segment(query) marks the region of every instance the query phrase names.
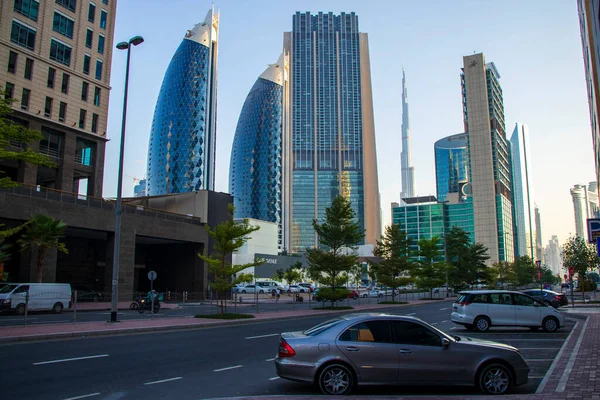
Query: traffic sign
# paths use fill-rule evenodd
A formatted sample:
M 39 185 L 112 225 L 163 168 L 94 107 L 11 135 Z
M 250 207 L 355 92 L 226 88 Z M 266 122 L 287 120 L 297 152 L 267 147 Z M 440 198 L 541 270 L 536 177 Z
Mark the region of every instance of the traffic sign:
M 591 243 L 596 243 L 598 237 L 600 237 L 600 218 L 589 218 L 588 220 L 587 218 L 588 238 L 588 242 Z
M 574 267 L 569 267 L 568 270 L 569 276 L 571 277 L 575 274 L 575 270 Z
M 148 274 L 148 278 L 150 281 L 154 281 L 157 277 L 157 273 L 154 271 L 150 271 Z

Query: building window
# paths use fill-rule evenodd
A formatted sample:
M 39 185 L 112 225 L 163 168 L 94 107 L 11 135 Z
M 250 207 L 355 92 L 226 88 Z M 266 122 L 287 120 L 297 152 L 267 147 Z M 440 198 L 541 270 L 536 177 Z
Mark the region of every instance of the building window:
M 15 20 L 12 21 L 11 42 L 19 45 L 24 47 L 30 50 L 34 50 L 35 44 L 36 30 L 25 25 Z
M 101 90 L 100 88 L 96 86 L 94 92 L 94 104 L 95 106 L 99 106 L 100 104 L 100 98 Z
M 14 84 L 10 83 L 11 82 L 6 82 L 5 93 L 5 99 L 11 99 L 13 98 L 14 90 Z
M 95 78 L 99 80 L 103 79 L 102 78 L 102 70 L 103 64 L 101 60 L 97 60 L 96 65 L 96 71 Z
M 23 88 L 21 102 L 21 109 L 26 110 L 28 109 L 30 97 L 30 90 L 28 89 Z
M 92 48 L 93 36 L 93 30 L 88 28 L 86 34 L 86 39 L 85 46 L 89 48 Z
M 54 39 L 51 40 L 50 59 L 51 59 L 65 65 L 70 66 L 71 52 L 71 47 Z
M 98 38 L 98 53 L 103 54 L 104 50 L 105 37 L 101 35 L 99 35 Z
M 95 11 L 96 7 L 94 3 L 90 3 L 89 6 L 88 17 L 88 21 L 93 23 L 95 20 Z
M 108 4 L 108 0 L 102 0 L 102 3 L 107 5 Z
M 54 83 L 56 71 L 54 68 L 50 67 L 49 66 L 47 82 L 47 87 L 50 88 L 54 88 Z
M 106 29 L 107 16 L 107 12 L 104 10 L 102 10 L 101 13 L 100 24 L 100 28 L 102 29 Z
M 39 0 L 14 0 L 14 11 L 36 22 L 38 17 L 39 4 Z
M 51 116 L 53 99 L 50 97 L 46 97 L 45 103 L 44 116 L 50 118 Z
M 86 110 L 82 109 L 80 109 L 79 124 L 79 128 L 81 129 L 85 129 L 86 115 Z
M 97 113 L 96 115 L 95 112 L 92 116 L 92 120 L 91 131 L 93 133 L 97 133 L 98 117 L 99 117 Z
M 53 30 L 60 33 L 69 38 L 73 38 L 74 20 L 62 14 L 55 11 L 54 13 L 53 26 Z
M 61 89 L 61 92 L 65 94 L 68 94 L 69 86 L 70 75 L 63 73 Z
M 91 59 L 91 56 L 86 54 L 84 56 L 83 73 L 89 75 Z
M 14 74 L 16 71 L 18 55 L 18 53 L 11 51 L 9 52 L 8 71 L 9 72 Z
M 94 149 L 94 143 L 77 137 L 76 145 L 75 162 L 79 163 L 86 166 L 91 166 L 93 161 Z
M 88 83 L 84 81 L 82 84 L 82 91 L 81 100 L 83 101 L 87 101 L 88 95 L 88 91 L 89 85 Z
M 76 0 L 56 0 L 56 3 L 61 5 L 68 9 L 69 10 L 74 12 L 76 9 Z
M 42 126 L 42 135 L 43 137 L 40 143 L 38 152 L 52 157 L 58 158 L 60 151 L 60 146 L 61 138 L 63 135 L 61 132 Z
M 66 118 L 66 116 L 67 104 L 63 102 L 60 102 L 59 109 L 59 115 L 58 119 L 60 122 L 64 122 Z
M 31 80 L 32 78 L 33 65 L 34 63 L 33 59 L 27 58 L 26 57 L 26 62 L 25 66 L 24 77 L 26 79 Z

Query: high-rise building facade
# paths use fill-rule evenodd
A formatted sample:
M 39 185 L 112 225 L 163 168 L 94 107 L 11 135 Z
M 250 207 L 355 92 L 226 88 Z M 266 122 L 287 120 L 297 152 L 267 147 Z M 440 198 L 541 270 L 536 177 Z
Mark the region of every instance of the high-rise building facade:
M 61 0 L 51 1 L 23 0 L 17 1 L 7 0 L 0 3 L 0 87 L 6 90 L 6 96 L 13 99 L 11 121 L 41 132 L 43 138 L 39 143 L 31 144 L 32 148 L 48 156 L 57 164 L 56 169 L 5 160 L 0 163 L 0 170 L 8 177 L 21 183 L 98 197 L 102 196 L 105 144 L 107 140 L 107 121 L 116 1 L 112 0 L 89 1 Z M 17 148 L 22 145 L 12 144 Z
M 409 114 L 408 97 L 406 83 L 405 73 L 403 68 L 402 85 L 402 123 L 401 127 L 402 135 L 401 166 L 401 186 L 402 184 L 401 200 L 404 198 L 411 198 L 416 196 L 415 181 L 415 170 L 412 164 L 412 154 L 411 143 L 412 139 L 409 118 Z
M 461 133 L 446 137 L 435 142 L 434 148 L 436 175 L 436 185 L 437 197 L 439 201 L 447 201 L 455 203 L 465 199 L 468 194 L 468 146 L 466 133 Z
M 512 164 L 513 202 L 513 218 L 515 233 L 515 256 L 528 256 L 534 259 L 535 255 L 535 228 L 533 219 L 534 205 L 530 171 L 531 161 L 531 152 L 529 144 L 529 133 L 527 125 L 517 123 L 510 139 Z
M 176 51 L 166 71 L 158 97 L 153 118 L 148 149 L 147 190 L 150 196 L 172 193 L 178 193 L 202 190 L 214 190 L 216 137 L 218 36 L 219 30 L 219 13 L 211 9 L 203 22 L 196 25 L 186 33 L 182 42 Z
M 539 260 L 543 262 L 545 261 L 544 258 L 542 240 L 541 214 L 537 204 L 534 204 L 535 224 L 536 235 L 535 236 L 536 243 L 535 260 Z
M 285 71 L 284 55 L 282 55 L 276 64 L 271 64 L 259 77 L 248 94 L 241 111 L 232 145 L 229 174 L 229 192 L 234 197 L 235 218 L 249 218 L 277 223 L 279 232 L 278 239 L 279 249 L 283 248 L 282 226 L 283 210 L 283 179 L 284 170 L 283 149 L 288 137 L 284 133 L 284 116 L 283 112 L 284 88 L 287 78 Z
M 600 212 L 596 182 L 590 182 L 588 186 L 581 184 L 575 185 L 570 191 L 573 200 L 576 235 L 588 240 L 587 225 L 587 218 L 600 218 Z
M 600 186 L 600 123 L 599 119 L 600 113 L 600 47 L 600 0 L 577 0 L 582 44 L 586 83 L 588 98 L 589 110 L 594 152 L 594 157 L 596 172 L 596 184 Z
M 548 267 L 552 271 L 554 275 L 561 275 L 562 269 L 562 260 L 561 253 L 562 249 L 558 241 L 558 237 L 554 234 L 546 247 L 545 252 L 545 263 Z
M 356 13 L 322 13 L 314 14 L 297 12 L 293 17 L 293 30 L 284 35 L 284 51 L 290 55 L 290 78 L 289 111 L 290 141 L 289 212 L 283 216 L 290 221 L 284 232 L 284 242 L 288 243 L 287 248 L 296 253 L 318 245 L 318 239 L 312 226 L 313 219 L 323 220 L 326 209 L 338 194 L 349 199 L 357 220 L 365 231 L 365 243 L 374 244 L 381 234 L 380 211 L 368 42 L 368 34 L 359 32 L 358 19 Z
M 510 151 L 505 131 L 503 99 L 502 90 L 499 83 L 500 75 L 493 63 L 485 63 L 483 53 L 463 57 L 464 65 L 461 76 L 465 132 L 468 132 L 469 164 L 469 179 L 472 192 L 476 241 L 488 248 L 489 264 L 499 261 L 512 261 L 514 257 L 510 160 Z

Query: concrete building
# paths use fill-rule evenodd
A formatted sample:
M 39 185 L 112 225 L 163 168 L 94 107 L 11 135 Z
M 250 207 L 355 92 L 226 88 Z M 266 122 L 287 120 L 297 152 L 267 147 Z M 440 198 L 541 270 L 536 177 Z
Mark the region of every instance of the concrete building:
M 434 147 L 436 179 L 436 189 L 438 201 L 447 201 L 451 203 L 458 203 L 465 200 L 469 193 L 469 186 L 467 185 L 469 180 L 468 169 L 469 156 L 468 151 L 468 136 L 466 132 L 446 137 L 435 142 Z
M 402 186 L 401 199 L 405 198 L 411 198 L 416 196 L 415 181 L 415 169 L 412 163 L 412 154 L 411 143 L 412 139 L 409 118 L 409 113 L 408 98 L 405 75 L 404 69 L 403 68 L 402 73 L 402 139 L 401 162 L 401 184 Z
M 247 218 L 250 225 L 259 227 L 259 230 L 251 233 L 248 240 L 237 252 L 232 255 L 232 262 L 235 266 L 254 262 L 256 258 L 256 254 L 265 254 L 273 256 L 278 256 L 278 224 L 273 222 Z M 251 267 L 241 272 L 244 273 L 250 273 L 255 274 L 255 268 Z M 242 219 L 235 219 L 239 223 Z
M 57 168 L 39 167 L 24 163 L 0 161 L 0 169 L 11 179 L 30 185 L 93 196 L 101 196 L 102 190 L 105 144 L 107 140 L 107 120 L 109 97 L 116 1 L 102 0 L 98 2 L 66 0 L 48 1 L 25 0 L 21 1 L 4 1 L 0 3 L 0 86 L 6 89 L 7 96 L 14 99 L 12 121 L 41 132 L 43 139 L 38 143 L 29 144 L 30 148 L 48 156 L 57 164 Z M 11 143 L 16 149 L 23 144 Z
M 514 257 L 510 160 L 510 151 L 505 131 L 504 112 L 502 90 L 499 83 L 500 75 L 494 63 L 486 63 L 483 53 L 463 57 L 464 67 L 462 68 L 461 79 L 465 131 L 468 135 L 469 159 L 469 178 L 472 191 L 476 241 L 488 248 L 490 265 L 498 261 L 513 261 Z
M 552 271 L 554 275 L 558 275 L 562 276 L 563 269 L 561 253 L 562 249 L 559 243 L 557 235 L 553 235 L 551 239 L 545 249 L 546 256 L 545 263 Z
M 600 212 L 596 182 L 590 182 L 588 186 L 581 184 L 575 185 L 570 191 L 573 201 L 576 235 L 588 240 L 587 225 L 587 218 L 600 218 Z
M 600 0 L 577 0 L 583 55 L 584 66 L 589 108 L 591 129 L 594 151 L 594 157 L 596 172 L 596 184 L 600 186 L 600 123 L 599 119 L 600 111 L 600 87 L 599 89 L 600 75 Z
M 535 224 L 535 229 L 536 233 L 535 237 L 536 243 L 535 260 L 540 260 L 543 264 L 545 262 L 542 241 L 542 237 L 541 216 L 540 211 L 537 205 L 538 204 L 534 204 Z

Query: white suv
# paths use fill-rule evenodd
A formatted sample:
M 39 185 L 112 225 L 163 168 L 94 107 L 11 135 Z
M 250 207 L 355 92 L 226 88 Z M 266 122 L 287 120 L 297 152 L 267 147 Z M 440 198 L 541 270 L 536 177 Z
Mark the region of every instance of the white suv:
M 564 316 L 558 310 L 540 303 L 533 298 L 524 294 L 512 291 L 490 290 L 478 290 L 461 292 L 456 302 L 453 304 L 451 318 L 454 323 L 462 325 L 469 329 L 485 332 L 492 326 L 515 326 L 528 327 L 533 330 L 542 328 L 547 332 L 554 332 L 564 325 Z

